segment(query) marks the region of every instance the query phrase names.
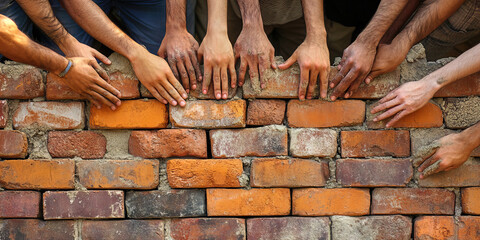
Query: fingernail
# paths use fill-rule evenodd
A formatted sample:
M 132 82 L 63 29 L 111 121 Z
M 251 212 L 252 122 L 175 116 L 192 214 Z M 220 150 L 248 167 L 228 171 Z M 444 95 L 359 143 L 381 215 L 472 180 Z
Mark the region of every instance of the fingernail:
M 188 94 L 189 93 L 189 89 L 186 89 L 186 93 Z M 186 95 L 182 95 L 182 97 L 186 98 L 187 97 L 183 97 Z
M 266 87 L 265 84 L 261 84 L 261 88 L 264 89 Z
M 121 105 L 121 101 L 119 101 L 115 104 L 118 106 L 120 106 Z
M 183 93 L 182 96 L 184 99 L 188 98 L 188 95 L 185 93 Z M 188 90 L 187 89 L 187 91 L 188 91 Z
M 172 101 L 172 105 L 175 106 L 177 105 L 177 102 L 176 101 Z
M 97 109 L 101 109 L 101 106 L 97 106 L 96 105 Z
M 344 96 L 344 98 L 348 98 L 350 96 L 349 93 L 346 93 Z
M 336 99 L 336 97 L 335 96 L 331 96 L 330 100 L 331 99 L 333 101 L 337 100 Z
M 234 84 L 233 83 L 231 87 L 234 88 L 237 86 Z
M 180 103 L 180 107 L 181 105 L 182 107 L 186 105 L 186 102 L 185 101 L 181 101 Z
M 217 93 L 216 96 L 217 99 L 220 99 L 221 98 L 221 94 L 219 93 Z
M 203 94 L 207 94 L 207 90 L 205 89 L 203 89 Z
M 227 94 L 225 92 L 223 95 L 224 100 L 225 99 L 227 98 Z
M 243 83 L 242 83 L 237 84 L 241 87 L 242 85 L 243 87 Z
M 195 90 L 196 89 L 196 85 L 192 85 L 192 90 Z
M 375 122 L 379 120 L 376 118 L 373 119 L 374 123 Z
M 330 85 L 330 88 L 333 88 L 334 86 L 334 84 L 332 82 Z
M 111 106 L 111 110 L 115 111 L 116 109 L 116 107 L 115 106 Z

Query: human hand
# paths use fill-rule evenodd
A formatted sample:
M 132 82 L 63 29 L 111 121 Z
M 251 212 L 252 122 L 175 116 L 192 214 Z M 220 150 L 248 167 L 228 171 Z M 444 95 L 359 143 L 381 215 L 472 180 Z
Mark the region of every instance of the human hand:
M 59 47 L 65 55 L 67 57 L 82 57 L 94 60 L 98 59 L 99 60 L 104 63 L 108 65 L 112 62 L 105 56 L 96 50 L 89 46 L 79 42 L 79 41 L 72 36 L 70 35 L 69 37 L 65 38 L 65 39 L 60 45 L 59 43 Z
M 181 76 L 183 86 L 188 94 L 190 89 L 195 90 L 197 86 L 197 80 L 201 81 L 202 79 L 199 62 L 197 60 L 197 53 L 199 46 L 197 42 L 192 35 L 184 29 L 182 30 L 175 30 L 167 31 L 157 54 L 164 59 L 166 57 L 175 77 L 179 80 Z
M 326 99 L 328 87 L 328 74 L 330 70 L 329 53 L 326 44 L 319 43 L 318 40 L 313 40 L 307 38 L 296 50 L 289 59 L 282 64 L 278 66 L 280 69 L 284 70 L 288 68 L 297 61 L 299 65 L 300 69 L 299 100 L 305 100 L 305 94 L 307 99 L 311 99 L 319 77 L 321 82 L 320 89 L 321 97 Z
M 233 89 L 236 84 L 235 59 L 234 60 L 233 50 L 227 35 L 225 34 L 208 34 L 207 34 L 202 42 L 198 51 L 199 59 L 203 59 L 204 65 L 204 73 L 202 90 L 203 94 L 207 94 L 208 88 L 212 80 L 212 72 L 213 76 L 214 90 L 216 99 L 227 99 L 228 93 L 228 76 L 227 71 L 229 71 L 231 79 L 231 85 Z
M 370 82 L 376 77 L 383 74 L 393 71 L 401 64 L 408 54 L 409 48 L 405 43 L 400 43 L 394 40 L 391 44 L 380 44 L 377 49 L 377 53 L 375 57 L 371 71 L 368 75 L 365 80 L 366 82 Z

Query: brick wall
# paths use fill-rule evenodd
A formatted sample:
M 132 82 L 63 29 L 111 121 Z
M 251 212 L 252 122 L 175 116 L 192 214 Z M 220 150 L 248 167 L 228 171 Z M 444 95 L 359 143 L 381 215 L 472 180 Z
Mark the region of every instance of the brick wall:
M 420 180 L 411 158 L 420 147 L 444 135 L 464 129 L 480 120 L 480 74 L 475 74 L 441 90 L 429 104 L 386 130 L 384 122 L 374 123 L 370 110 L 376 100 L 406 81 L 417 80 L 445 64 L 447 60 L 426 63 L 425 59 L 412 57 L 394 72 L 380 77 L 347 100 L 343 99 L 333 102 L 319 100 L 297 101 L 298 69 L 270 73 L 266 89 L 258 91 L 247 82 L 243 89 L 231 90 L 231 100 L 215 101 L 211 93 L 206 95 L 194 91 L 185 108 L 165 106 L 152 99 L 150 95 L 127 70 L 128 66 L 109 68 L 126 70 L 111 72 L 112 84 L 122 92 L 122 106 L 116 111 L 93 108 L 55 76 L 27 66 L 10 64 L 0 66 L 0 134 L 0 239 L 276 239 L 480 239 L 480 205 L 480 160 L 473 158 L 457 169 Z M 479 148 L 472 155 L 480 157 Z

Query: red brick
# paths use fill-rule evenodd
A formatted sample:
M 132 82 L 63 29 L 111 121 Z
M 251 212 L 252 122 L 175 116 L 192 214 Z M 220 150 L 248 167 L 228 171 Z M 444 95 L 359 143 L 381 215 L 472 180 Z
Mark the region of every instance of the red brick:
M 164 222 L 161 220 L 124 220 L 92 221 L 88 220 L 82 222 L 81 233 L 82 240 L 96 240 L 101 239 L 105 240 L 126 239 L 136 240 L 151 239 L 164 239 Z
M 286 215 L 290 214 L 290 189 L 282 188 L 269 188 L 264 189 L 252 189 L 248 190 L 240 189 L 207 189 L 207 211 L 209 216 L 263 216 Z
M 403 130 L 398 131 L 390 130 L 385 130 L 381 131 L 341 131 L 341 153 L 342 157 L 361 157 L 384 156 L 405 157 L 410 156 L 410 136 L 409 131 Z
M 8 189 L 74 189 L 74 183 L 75 165 L 73 160 L 7 160 L 5 161 L 0 161 L 0 187 Z
M 173 219 L 167 227 L 167 238 L 170 239 L 180 240 L 197 239 L 214 239 L 237 240 L 246 240 L 245 224 L 245 220 L 237 218 L 188 218 L 186 219 Z
M 455 195 L 453 192 L 444 189 L 410 188 L 375 188 L 372 194 L 372 214 L 427 214 L 450 215 L 454 213 Z
M 247 120 L 246 124 L 249 125 L 259 126 L 260 125 L 282 125 L 284 119 L 286 107 L 286 102 L 283 100 L 266 100 L 258 99 L 249 102 L 247 112 Z
M 410 240 L 412 232 L 412 219 L 405 216 L 394 215 L 390 216 L 370 216 L 360 217 L 338 216 L 332 216 L 332 239 L 370 239 L 393 240 Z
M 2 64 L 0 67 L 0 98 L 15 99 L 32 99 L 37 97 L 41 97 L 45 95 L 45 89 L 41 70 L 31 66 L 22 64 Z
M 28 191 L 2 191 L 0 194 L 0 218 L 38 218 L 40 215 L 40 206 L 41 196 L 40 192 Z
M 77 162 L 77 174 L 82 185 L 88 189 L 151 189 L 157 187 L 159 182 L 159 162 L 155 160 L 102 160 L 100 161 L 81 161 Z
M 190 157 L 207 158 L 207 146 L 206 133 L 204 130 L 184 129 L 163 129 L 165 130 L 151 131 L 132 131 L 129 141 L 129 153 L 133 155 L 145 158 L 157 158 L 180 157 Z
M 175 127 L 196 128 L 240 128 L 245 127 L 246 111 L 246 101 L 239 99 L 241 100 L 221 101 L 211 101 L 207 100 L 187 101 L 187 102 L 185 107 L 176 106 L 169 109 L 170 120 Z
M 74 239 L 75 237 L 74 221 L 45 221 L 34 219 L 0 219 L 0 239 L 22 239 L 34 240 L 57 239 Z
M 294 189 L 292 196 L 292 215 L 311 216 L 340 215 L 346 215 L 357 216 L 369 214 L 370 206 L 370 194 L 368 189 L 358 189 L 350 188 L 352 189 L 344 188 L 331 189 L 317 188 L 307 188 L 303 189 Z
M 0 128 L 4 128 L 6 126 L 8 118 L 9 109 L 8 104 L 6 100 L 0 100 Z
M 365 116 L 365 104 L 363 101 L 355 100 L 345 100 L 330 102 L 319 100 L 308 100 L 304 101 L 294 100 L 290 100 L 287 107 L 287 116 L 289 127 L 335 127 L 361 125 L 363 123 Z
M 477 72 L 473 74 L 451 83 L 437 91 L 434 95 L 434 97 L 458 97 L 474 95 L 480 95 L 480 73 Z
M 48 150 L 51 156 L 55 158 L 66 158 L 79 157 L 85 159 L 103 158 L 106 152 L 106 138 L 102 134 L 90 131 L 50 131 L 48 134 Z
M 480 162 L 473 160 L 469 160 L 456 169 L 441 172 L 431 175 L 426 178 L 418 180 L 419 186 L 424 187 L 457 187 L 480 186 L 480 174 L 478 174 L 480 170 Z
M 0 130 L 0 158 L 25 158 L 27 154 L 28 144 L 27 137 L 25 133 L 19 131 L 9 130 Z
M 463 213 L 475 215 L 480 215 L 480 200 L 479 202 L 480 196 L 480 187 L 472 187 L 470 188 L 466 188 L 462 189 L 461 194 L 463 195 L 461 196 L 462 202 L 462 207 Z
M 90 107 L 90 119 L 89 126 L 93 129 L 142 129 L 165 128 L 168 123 L 168 115 L 166 107 L 163 103 L 161 103 L 156 100 L 128 100 L 122 101 L 122 105 L 120 106 L 113 112 L 110 108 L 104 107 L 98 109 L 94 107 Z
M 336 161 L 337 165 L 336 172 L 336 178 L 338 182 L 344 186 L 363 187 L 388 186 L 405 186 L 411 179 L 413 175 L 413 169 L 409 159 L 341 159 Z
M 279 218 L 252 218 L 247 220 L 248 234 L 248 239 L 252 240 L 267 239 L 289 239 L 293 240 L 296 239 L 300 240 L 305 239 L 330 239 L 330 220 L 325 217 L 281 217 Z
M 84 127 L 85 116 L 84 111 L 84 106 L 83 102 L 20 102 L 18 108 L 15 112 L 13 118 L 13 126 L 17 129 L 30 127 L 36 123 L 36 126 L 62 130 L 69 129 L 80 129 Z
M 268 126 L 256 128 L 250 128 L 235 130 L 229 130 L 225 129 L 219 130 L 214 130 L 210 131 L 211 150 L 214 158 L 228 158 L 246 156 L 269 156 L 288 155 L 288 136 L 286 126 L 271 125 L 273 126 Z
M 338 135 L 336 131 L 329 129 L 303 128 L 289 128 L 290 142 L 290 152 L 292 156 L 297 157 L 309 158 L 312 157 L 335 157 L 337 150 L 337 137 Z
M 250 183 L 252 187 L 307 187 L 324 186 L 329 177 L 329 165 L 325 162 L 318 162 L 313 160 L 291 159 L 286 160 L 280 159 L 253 159 L 251 166 Z
M 459 216 L 458 218 L 459 222 L 457 226 L 458 230 L 458 238 L 459 240 L 463 240 L 480 239 L 480 217 L 476 216 Z
M 194 159 L 172 159 L 167 161 L 167 173 L 169 184 L 172 188 L 203 188 L 226 187 L 241 187 L 239 178 L 240 178 L 243 172 L 243 162 L 239 159 L 204 159 L 200 160 Z
M 45 220 L 58 219 L 75 219 L 90 218 L 94 219 L 109 218 L 124 218 L 124 195 L 123 191 L 116 191 L 111 190 L 107 191 L 62 191 L 54 192 L 48 191 L 43 194 L 43 204 L 44 218 Z
M 404 117 L 390 127 L 393 128 L 399 128 L 403 127 L 408 128 L 426 128 L 441 127 L 443 124 L 443 117 L 442 110 L 438 106 L 431 102 L 428 102 L 425 106 L 414 112 Z M 392 119 L 390 118 L 377 122 L 373 122 L 374 117 L 379 116 L 382 112 L 375 114 L 370 113 L 371 109 L 377 105 L 377 103 L 367 106 L 367 117 L 366 122 L 368 128 L 375 129 L 385 128 L 385 125 Z

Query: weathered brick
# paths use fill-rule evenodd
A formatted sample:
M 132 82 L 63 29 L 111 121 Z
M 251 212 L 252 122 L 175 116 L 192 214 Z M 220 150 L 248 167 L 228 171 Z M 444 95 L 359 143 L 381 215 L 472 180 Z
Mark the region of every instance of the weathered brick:
M 45 87 L 43 82 L 43 78 L 41 70 L 31 66 L 23 64 L 0 64 L 0 98 L 15 99 L 31 99 L 44 96 L 45 92 Z
M 427 214 L 450 215 L 454 213 L 455 195 L 453 192 L 443 189 L 407 188 L 377 188 L 373 190 L 372 197 L 372 214 Z
M 361 157 L 384 156 L 405 157 L 410 156 L 410 136 L 409 131 L 403 130 L 398 131 L 390 130 L 382 130 L 378 131 L 341 131 L 341 153 L 342 157 Z
M 180 157 L 192 157 L 207 158 L 207 146 L 206 133 L 204 130 L 184 129 L 163 129 L 165 130 L 151 131 L 132 131 L 129 141 L 129 153 L 133 155 L 145 158 L 157 158 Z
M 211 151 L 214 158 L 228 158 L 246 156 L 267 156 L 288 155 L 288 136 L 286 126 L 272 125 L 258 128 L 250 128 L 235 130 L 229 130 L 225 129 L 219 130 L 210 130 Z
M 205 191 L 197 189 L 195 190 L 180 190 L 158 191 L 141 191 L 127 192 L 125 203 L 127 210 L 127 214 L 129 218 L 152 218 L 175 217 L 190 217 L 203 216 L 206 214 L 205 209 L 206 209 L 205 202 Z
M 251 164 L 250 185 L 253 187 L 309 187 L 324 186 L 329 177 L 329 165 L 325 162 L 318 162 L 313 160 L 293 159 L 254 159 Z
M 154 239 L 164 239 L 164 222 L 161 220 L 124 220 L 92 221 L 88 220 L 82 222 L 81 233 L 82 240 L 95 240 L 99 239 L 106 240 L 129 239 L 133 240 Z
M 195 239 L 214 239 L 237 240 L 246 240 L 245 224 L 245 220 L 237 218 L 188 218 L 186 219 L 173 219 L 167 227 L 167 238 L 170 239 L 180 240 Z
M 90 119 L 89 126 L 93 129 L 141 129 L 164 128 L 168 125 L 168 113 L 165 105 L 156 100 L 145 100 L 130 100 L 122 101 L 122 105 L 118 107 L 114 112 L 110 108 L 104 107 L 100 109 L 93 107 L 90 108 Z
M 371 239 L 394 240 L 411 240 L 412 224 L 411 218 L 404 216 L 394 215 L 392 216 L 373 216 L 359 217 L 337 216 L 332 216 L 332 239 Z
M 309 158 L 312 157 L 335 157 L 337 150 L 337 132 L 333 130 L 329 129 L 303 128 L 289 128 L 290 142 L 290 152 L 292 156 L 297 157 Z
M 291 240 L 316 239 L 330 239 L 330 222 L 329 218 L 323 217 L 283 217 L 279 218 L 252 218 L 247 220 L 247 227 L 248 239 L 258 240 L 263 239 L 287 239 Z
M 451 216 L 422 216 L 415 219 L 414 227 L 415 239 L 422 240 L 438 239 L 439 240 L 456 239 L 461 240 L 480 239 L 480 217 L 476 216 L 459 216 L 455 219 Z
M 478 114 L 480 111 L 480 99 L 479 95 L 474 97 L 464 98 L 447 98 L 444 103 L 442 107 L 445 115 L 445 123 L 446 127 L 454 129 L 461 129 L 469 127 L 475 124 L 480 121 L 480 114 Z
M 8 118 L 9 109 L 8 104 L 6 100 L 0 100 L 0 128 L 4 128 L 6 126 Z
M 478 216 L 459 216 L 458 218 L 459 222 L 457 226 L 458 230 L 458 239 L 465 240 L 476 239 L 480 239 L 480 217 Z
M 175 127 L 198 128 L 238 128 L 245 127 L 246 113 L 246 101 L 239 99 L 241 100 L 223 101 L 211 101 L 207 100 L 187 101 L 186 106 L 184 107 L 177 106 L 169 108 L 170 120 Z
M 424 187 L 455 187 L 480 186 L 480 174 L 478 174 L 480 170 L 480 161 L 473 159 L 468 160 L 458 168 L 452 170 L 440 172 L 429 176 L 426 178 L 418 180 L 419 186 Z
M 294 189 L 292 196 L 292 215 L 311 216 L 338 215 L 346 215 L 357 216 L 369 214 L 370 208 L 370 194 L 368 189 L 357 189 L 353 188 L 349 189 L 345 188 L 330 189 L 316 188 L 307 188 L 303 189 Z
M 387 186 L 405 186 L 411 179 L 413 175 L 413 169 L 409 159 L 344 159 L 336 160 L 337 165 L 336 172 L 336 178 L 338 182 L 344 186 L 364 187 Z
M 474 95 L 480 95 L 480 73 L 478 72 L 451 83 L 437 91 L 434 95 L 434 97 L 458 97 Z
M 85 159 L 103 158 L 106 152 L 106 138 L 102 134 L 91 131 L 50 131 L 48 134 L 48 150 L 51 156 L 55 158 L 68 158 L 79 157 Z
M 333 102 L 329 102 L 321 100 L 308 100 L 304 101 L 294 100 L 290 100 L 287 107 L 287 116 L 289 127 L 332 127 L 349 126 L 360 125 L 363 123 L 365 116 L 365 102 L 358 100 L 342 100 Z
M 75 239 L 74 221 L 45 221 L 34 219 L 0 219 L 0 239 L 5 240 L 9 239 L 13 240 L 14 239 L 42 240 L 49 239 Z
M 252 189 L 248 190 L 240 189 L 207 189 L 207 211 L 209 216 L 265 216 L 286 215 L 290 214 L 290 189 L 282 188 L 272 188 L 268 189 Z
M 173 188 L 203 188 L 226 187 L 241 187 L 239 178 L 240 178 L 243 172 L 243 162 L 239 159 L 206 159 L 202 160 L 194 159 L 172 159 L 167 161 L 167 173 L 169 185 Z
M 88 189 L 151 189 L 157 187 L 159 182 L 159 162 L 155 160 L 103 160 L 101 161 L 81 161 L 77 162 L 77 173 L 81 184 Z
M 90 218 L 94 219 L 109 218 L 124 218 L 124 195 L 123 191 L 116 191 L 111 190 L 107 191 L 62 191 L 54 192 L 48 191 L 43 194 L 43 207 L 44 219 L 48 220 L 53 219 L 77 219 Z
M 74 189 L 74 183 L 75 165 L 73 160 L 7 160 L 5 161 L 0 161 L 0 187 L 8 189 Z
M 0 194 L 0 218 L 38 218 L 40 214 L 40 206 L 41 196 L 40 192 L 28 191 L 2 191 Z
M 249 125 L 259 126 L 260 125 L 281 125 L 284 119 L 286 107 L 286 102 L 283 100 L 268 100 L 258 99 L 249 102 L 247 112 L 247 120 L 246 124 Z
M 463 213 L 476 215 L 480 215 L 480 200 L 479 202 L 480 196 L 480 187 L 472 187 L 470 188 L 466 188 L 462 189 L 461 194 L 463 195 L 461 196 L 462 202 L 462 207 Z
M 13 125 L 15 129 L 31 127 L 33 125 L 54 129 L 62 130 L 71 129 L 80 129 L 84 127 L 85 121 L 84 106 L 83 102 L 20 102 L 14 114 L 13 119 Z
M 410 114 L 405 116 L 397 122 L 390 127 L 393 128 L 399 128 L 403 127 L 410 128 L 426 128 L 441 127 L 443 124 L 443 119 L 442 110 L 438 106 L 431 102 L 428 102 L 427 104 L 418 110 Z M 371 114 L 371 110 L 378 104 L 374 103 L 367 106 L 366 115 L 366 119 L 367 127 L 371 129 L 376 129 L 385 128 L 385 125 L 390 121 L 392 117 L 386 119 L 381 121 L 375 122 L 372 120 L 383 112 Z
M 25 133 L 19 131 L 5 130 L 0 130 L 0 158 L 25 158 L 27 154 L 28 144 L 27 137 Z

